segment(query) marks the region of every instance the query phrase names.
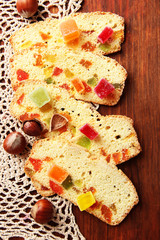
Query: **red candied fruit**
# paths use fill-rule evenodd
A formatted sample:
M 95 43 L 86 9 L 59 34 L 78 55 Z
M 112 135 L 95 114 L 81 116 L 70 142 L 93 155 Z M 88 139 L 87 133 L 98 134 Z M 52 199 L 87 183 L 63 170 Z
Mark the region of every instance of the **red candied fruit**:
M 88 123 L 86 124 L 79 129 L 79 130 L 91 140 L 93 140 L 98 136 L 98 132 L 96 132 Z
M 105 27 L 103 31 L 98 35 L 98 40 L 103 44 L 110 38 L 113 33 L 113 32 L 112 28 L 108 27 Z
M 34 168 L 35 171 L 37 171 L 41 170 L 42 162 L 42 160 L 40 159 L 29 158 L 29 160 L 32 164 Z
M 18 69 L 16 73 L 17 75 L 17 80 L 21 81 L 25 80 L 29 78 L 29 74 L 26 72 L 20 69 Z
M 61 74 L 63 71 L 63 70 L 57 67 L 56 66 L 53 72 L 53 76 L 57 76 Z
M 63 188 L 61 186 L 50 180 L 49 183 L 51 188 L 55 193 L 59 194 L 59 195 L 63 193 Z
M 107 97 L 109 94 L 115 90 L 114 86 L 108 82 L 105 78 L 102 78 L 95 88 L 94 87 L 94 91 L 98 96 L 98 97 L 102 99 Z

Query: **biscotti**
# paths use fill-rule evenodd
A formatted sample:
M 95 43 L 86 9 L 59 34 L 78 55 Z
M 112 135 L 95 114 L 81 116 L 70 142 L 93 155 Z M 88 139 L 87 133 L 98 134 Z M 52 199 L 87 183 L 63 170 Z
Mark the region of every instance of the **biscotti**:
M 40 120 L 45 126 L 46 131 L 48 131 L 51 118 L 56 113 L 61 115 L 67 118 L 68 122 L 65 126 L 59 129 L 47 134 L 54 136 L 56 136 L 68 130 L 72 133 L 73 137 L 73 141 L 78 144 L 82 145 L 98 156 L 102 155 L 106 160 L 106 161 L 114 164 L 118 164 L 127 160 L 135 156 L 139 153 L 141 149 L 137 137 L 136 133 L 133 127 L 133 122 L 131 119 L 124 116 L 116 116 L 112 115 L 106 116 L 102 116 L 88 103 L 81 101 L 76 100 L 68 94 L 67 90 L 61 88 L 57 88 L 50 84 L 49 85 L 41 82 L 35 81 L 27 81 L 22 84 L 15 93 L 14 97 L 11 104 L 10 109 L 11 114 L 22 122 L 26 120 L 35 118 Z M 38 87 L 42 87 L 49 93 L 50 101 L 41 108 L 37 107 L 35 103 L 29 98 L 30 94 L 35 90 L 40 88 Z M 92 127 L 100 134 L 94 140 L 90 140 L 85 143 L 85 139 L 83 139 L 85 136 L 79 129 L 87 123 Z
M 22 49 L 27 48 L 31 46 L 38 45 L 40 46 L 45 45 L 50 49 L 54 46 L 61 46 L 65 48 L 71 49 L 74 51 L 80 52 L 81 50 L 90 51 L 97 54 L 101 54 L 105 55 L 111 53 L 119 51 L 121 48 L 121 44 L 124 39 L 124 19 L 118 15 L 108 12 L 93 12 L 91 13 L 76 13 L 64 18 L 60 20 L 54 19 L 49 19 L 36 23 L 28 25 L 28 26 L 17 31 L 11 36 L 10 41 L 14 50 L 15 51 L 19 51 Z M 75 20 L 78 27 L 80 31 L 80 36 L 79 41 L 69 44 L 64 43 L 60 30 L 59 26 L 61 22 L 67 20 L 65 19 L 71 18 Z M 113 33 L 110 39 L 104 44 L 100 43 L 97 38 L 98 36 L 103 30 L 107 26 L 113 29 Z
M 44 47 L 40 48 L 33 47 L 22 51 L 14 55 L 11 59 L 11 81 L 13 89 L 16 90 L 20 84 L 24 81 L 28 81 L 28 79 L 40 80 L 49 84 L 58 86 L 62 88 L 66 88 L 75 98 L 90 102 L 107 105 L 114 105 L 118 102 L 123 91 L 127 74 L 126 70 L 115 60 L 108 57 L 98 56 L 89 52 L 79 52 L 79 55 L 65 49 L 59 48 L 55 48 L 48 50 Z M 96 87 L 100 82 L 104 77 L 110 85 L 111 83 L 114 88 L 115 89 L 104 98 L 100 98 L 95 91 Z M 82 84 L 82 89 L 76 88 L 78 83 Z
M 74 204 L 79 206 L 81 210 L 85 210 L 99 218 L 103 221 L 111 225 L 115 225 L 120 223 L 130 211 L 134 205 L 138 203 L 138 196 L 132 183 L 122 171 L 117 169 L 115 166 L 108 164 L 101 158 L 97 159 L 97 157 L 85 149 L 66 140 L 58 139 L 58 137 L 54 139 L 46 139 L 40 140 L 34 143 L 31 153 L 25 165 L 25 172 L 31 179 L 34 185 L 35 181 L 35 187 L 41 186 L 40 193 L 44 196 L 48 196 L 56 193 L 69 200 Z M 83 201 L 87 201 L 87 205 Z

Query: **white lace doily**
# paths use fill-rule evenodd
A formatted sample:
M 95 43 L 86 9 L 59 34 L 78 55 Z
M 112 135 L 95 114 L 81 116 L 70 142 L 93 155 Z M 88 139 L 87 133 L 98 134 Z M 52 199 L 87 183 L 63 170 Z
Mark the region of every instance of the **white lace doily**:
M 48 198 L 55 205 L 55 213 L 52 221 L 46 225 L 40 225 L 33 220 L 30 215 L 30 210 L 33 204 L 38 200 L 42 198 L 35 190 L 30 181 L 24 173 L 23 167 L 34 139 L 26 136 L 28 143 L 25 152 L 25 154 L 17 156 L 7 154 L 3 149 L 3 142 L 9 132 L 14 130 L 21 131 L 19 122 L 11 117 L 9 113 L 9 105 L 13 95 L 10 83 L 9 72 L 9 59 L 12 53 L 11 47 L 8 40 L 11 34 L 16 30 L 32 22 L 49 17 L 62 17 L 76 11 L 81 7 L 81 2 L 84 0 L 53 0 L 47 1 L 43 0 L 39 0 L 39 9 L 37 14 L 33 17 L 29 19 L 24 19 L 17 13 L 15 0 L 0 0 L 0 31 L 1 35 L 0 44 L 0 56 L 1 60 L 0 65 L 0 71 L 1 75 L 0 86 L 1 91 L 0 98 L 0 135 L 1 139 L 0 144 L 1 149 L 0 156 L 0 239 L 8 240 L 12 237 L 21 237 L 27 240 L 36 240 L 67 239 L 65 240 L 74 239 L 84 239 L 75 221 L 75 218 L 72 212 L 72 204 L 56 195 Z

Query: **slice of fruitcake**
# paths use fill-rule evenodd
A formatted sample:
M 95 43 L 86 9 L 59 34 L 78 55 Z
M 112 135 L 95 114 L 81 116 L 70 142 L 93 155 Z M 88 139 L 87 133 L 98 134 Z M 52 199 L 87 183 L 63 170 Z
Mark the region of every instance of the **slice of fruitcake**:
M 31 48 L 20 52 L 14 55 L 11 59 L 11 81 L 13 89 L 16 90 L 21 83 L 30 79 L 39 80 L 48 84 L 53 85 L 59 86 L 61 88 L 66 88 L 75 98 L 90 102 L 107 105 L 114 105 L 118 102 L 123 91 L 127 74 L 126 70 L 115 60 L 108 57 L 100 56 L 93 54 L 89 52 L 79 52 L 79 55 L 65 49 L 59 48 L 55 48 L 48 50 L 44 47 L 41 48 Z
M 90 13 L 79 13 L 73 14 L 60 20 L 54 19 L 49 19 L 32 24 L 17 31 L 11 36 L 10 41 L 13 47 L 14 51 L 19 51 L 22 49 L 27 48 L 31 46 L 38 45 L 40 46 L 45 45 L 50 49 L 54 46 L 60 46 L 80 52 L 82 50 L 89 51 L 94 53 L 106 55 L 107 54 L 119 51 L 121 48 L 121 44 L 124 39 L 124 19 L 116 14 L 108 12 L 92 12 Z M 67 41 L 70 40 L 70 42 Z
M 75 144 L 71 143 L 64 138 L 64 139 L 58 137 L 56 138 L 40 140 L 34 143 L 31 153 L 25 165 L 25 172 L 30 178 L 37 189 L 42 196 L 49 196 L 55 193 L 69 200 L 80 208 L 81 211 L 85 210 L 99 218 L 103 221 L 111 225 L 116 225 L 120 223 L 130 211 L 134 205 L 138 203 L 138 197 L 135 188 L 131 182 L 123 172 L 113 165 L 107 164 L 105 160 L 91 153 L 87 150 Z
M 45 136 L 49 135 L 52 136 L 56 136 L 66 131 L 70 131 L 72 134 L 72 141 L 82 146 L 98 156 L 103 156 L 108 163 L 118 164 L 127 160 L 137 155 L 141 150 L 136 133 L 133 127 L 133 122 L 131 119 L 124 116 L 115 115 L 102 116 L 88 103 L 76 100 L 68 94 L 67 90 L 62 88 L 58 88 L 51 84 L 47 84 L 39 81 L 26 81 L 28 82 L 23 82 L 16 92 L 11 104 L 10 109 L 11 114 L 22 122 L 33 119 L 38 119 L 44 127 Z

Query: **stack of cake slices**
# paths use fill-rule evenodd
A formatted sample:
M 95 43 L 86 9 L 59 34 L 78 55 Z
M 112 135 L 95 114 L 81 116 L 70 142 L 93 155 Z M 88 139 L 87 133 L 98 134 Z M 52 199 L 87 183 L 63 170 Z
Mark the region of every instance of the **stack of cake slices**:
M 133 185 L 126 175 L 115 166 L 137 155 L 141 150 L 133 125 L 133 121 L 126 116 L 114 115 L 101 116 L 91 103 L 113 106 L 119 101 L 124 89 L 127 72 L 117 61 L 104 55 L 119 51 L 124 38 L 124 19 L 116 14 L 100 12 L 82 13 L 73 14 L 60 20 L 54 19 L 48 19 L 42 22 L 37 22 L 19 30 L 11 36 L 10 41 L 14 50 L 14 54 L 11 58 L 11 83 L 15 94 L 10 106 L 10 111 L 13 116 L 23 122 L 30 120 L 38 121 L 43 129 L 42 133 L 43 139 L 35 142 L 29 157 L 25 165 L 25 172 L 31 179 L 37 191 L 43 196 L 49 196 L 56 193 L 77 205 L 81 211 L 85 210 L 111 225 L 119 224 L 138 201 L 138 196 Z

